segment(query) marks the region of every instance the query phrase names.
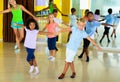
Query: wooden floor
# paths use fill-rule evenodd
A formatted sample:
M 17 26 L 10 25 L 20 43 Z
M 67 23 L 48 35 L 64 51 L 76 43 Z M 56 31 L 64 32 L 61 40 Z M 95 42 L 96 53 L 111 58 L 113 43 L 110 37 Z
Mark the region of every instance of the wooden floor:
M 52 62 L 48 61 L 47 56 L 47 50 L 45 45 L 37 45 L 37 48 L 35 53 L 37 62 L 39 67 L 40 73 L 38 76 L 30 75 L 28 72 L 29 68 L 29 64 L 26 61 L 26 52 L 23 46 L 20 54 L 14 52 L 14 43 L 0 43 L 0 82 L 120 82 L 120 54 L 116 53 L 108 52 L 99 52 L 96 50 L 90 50 L 90 62 L 88 63 L 85 62 L 85 57 L 81 60 L 78 59 L 76 55 L 75 62 L 76 72 L 77 74 L 75 79 L 71 79 L 70 77 L 71 73 L 69 69 L 64 79 L 62 80 L 58 80 L 57 78 L 62 72 L 64 66 L 65 58 L 65 47 L 63 46 L 58 46 L 59 50 L 57 53 L 55 62 Z M 82 50 L 79 50 L 77 55 L 79 55 L 81 51 Z

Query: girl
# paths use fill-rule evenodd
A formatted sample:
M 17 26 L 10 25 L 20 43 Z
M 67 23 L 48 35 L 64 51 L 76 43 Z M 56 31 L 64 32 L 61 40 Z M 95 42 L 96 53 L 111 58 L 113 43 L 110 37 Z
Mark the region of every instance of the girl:
M 20 43 L 22 40 L 24 36 L 24 32 L 23 28 L 20 27 L 22 26 L 15 26 L 14 23 L 21 24 L 23 24 L 23 17 L 22 19 L 23 15 L 22 17 L 22 11 L 26 12 L 28 14 L 34 18 L 36 20 L 38 19 L 33 15 L 25 8 L 23 8 L 25 7 L 19 4 L 17 4 L 15 0 L 9 0 L 9 2 L 8 2 L 11 7 L 3 11 L 0 11 L 0 14 L 8 13 L 11 12 L 13 16 L 12 19 L 11 26 L 13 29 L 16 39 L 16 44 L 14 48 L 18 50 L 19 52 L 20 50 Z
M 26 33 L 26 35 L 24 45 L 26 48 L 26 50 L 28 54 L 26 59 L 29 63 L 30 64 L 30 68 L 29 73 L 32 73 L 35 67 L 35 73 L 33 74 L 37 75 L 39 72 L 37 64 L 35 58 L 34 54 L 36 46 L 36 41 L 38 33 L 39 34 L 48 34 L 46 35 L 51 34 L 53 33 L 43 32 L 42 32 L 38 30 L 39 28 L 37 22 L 33 19 L 29 19 L 27 22 L 26 27 L 19 24 L 17 24 L 17 26 L 21 26 L 25 29 Z
M 78 19 L 77 26 L 75 26 L 71 28 L 60 30 L 63 31 L 72 31 L 72 33 L 70 37 L 70 39 L 66 47 L 66 60 L 64 69 L 62 73 L 58 78 L 59 79 L 63 79 L 70 65 L 72 72 L 72 76 L 71 74 L 70 78 L 75 78 L 76 73 L 75 72 L 74 64 L 73 61 L 74 63 L 74 58 L 76 54 L 80 44 L 84 37 L 85 38 L 86 38 L 90 41 L 100 50 L 102 49 L 95 43 L 95 41 L 90 38 L 84 30 L 85 26 L 85 22 L 84 18 L 80 18 L 82 19 Z
M 52 61 L 56 60 L 55 59 L 56 49 L 56 35 L 54 34 L 52 35 L 48 35 L 48 39 L 47 43 L 48 41 L 48 46 L 50 54 L 49 60 L 50 59 Z M 55 33 L 57 28 L 59 28 L 59 25 L 56 23 L 55 23 L 53 14 L 50 14 L 48 18 L 49 20 L 48 24 L 44 27 L 43 31 L 45 31 L 47 29 L 48 32 Z
M 96 9 L 94 15 L 94 19 L 97 21 L 99 21 L 100 17 L 100 10 L 98 9 Z M 98 33 L 97 28 L 96 30 L 97 35 Z

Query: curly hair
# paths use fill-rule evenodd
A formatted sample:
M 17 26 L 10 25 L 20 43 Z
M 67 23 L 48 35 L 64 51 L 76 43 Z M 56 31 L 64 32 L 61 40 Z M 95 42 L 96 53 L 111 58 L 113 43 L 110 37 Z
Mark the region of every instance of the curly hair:
M 29 18 L 27 21 L 26 26 L 27 29 L 30 29 L 30 26 L 29 28 L 30 23 L 34 23 L 35 25 L 35 29 L 38 30 L 39 30 L 39 26 L 37 22 L 37 20 L 36 22 L 33 18 Z

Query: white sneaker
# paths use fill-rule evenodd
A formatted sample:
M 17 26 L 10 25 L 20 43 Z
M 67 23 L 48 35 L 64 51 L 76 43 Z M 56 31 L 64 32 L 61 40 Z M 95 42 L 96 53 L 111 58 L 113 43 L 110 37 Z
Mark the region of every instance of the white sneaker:
M 34 70 L 34 66 L 30 66 L 29 74 L 30 73 L 31 74 Z
M 40 74 L 39 73 L 39 71 L 37 71 L 33 74 L 36 75 Z
M 15 44 L 14 49 L 17 49 L 19 47 L 16 45 Z
M 15 52 L 16 53 L 20 53 L 20 49 L 16 49 Z
M 51 60 L 53 56 L 49 56 L 48 59 Z
M 53 57 L 49 60 L 51 61 L 55 61 L 55 57 Z

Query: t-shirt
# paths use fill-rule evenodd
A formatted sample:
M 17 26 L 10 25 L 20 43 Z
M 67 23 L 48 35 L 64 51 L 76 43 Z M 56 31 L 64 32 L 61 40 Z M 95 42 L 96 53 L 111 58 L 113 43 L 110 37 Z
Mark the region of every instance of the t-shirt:
M 94 38 L 94 33 L 95 35 L 96 29 L 102 24 L 99 22 L 94 20 L 94 21 L 91 22 L 87 21 L 85 31 L 86 29 L 86 33 L 92 38 Z
M 70 15 L 70 24 L 72 27 L 77 25 L 77 16 L 75 15 Z
M 98 15 L 94 14 L 94 18 L 97 20 L 101 19 L 100 18 L 100 15 Z
M 104 19 L 105 19 L 107 24 L 109 24 L 113 25 L 115 17 L 114 19 L 114 16 L 111 14 L 107 15 Z M 109 25 L 109 27 L 110 27 L 110 26 Z
M 114 25 L 118 25 L 120 21 L 120 18 L 117 17 L 120 17 L 120 14 L 118 12 L 115 16 Z
M 47 31 L 51 33 L 55 33 L 56 31 L 57 26 L 58 28 L 58 24 L 56 23 L 53 23 L 49 24 L 45 27 L 47 27 Z M 57 36 L 53 34 L 52 34 L 47 36 L 49 37 L 47 38 L 53 38 Z
M 83 38 L 87 38 L 88 34 L 84 31 L 86 30 L 81 30 L 77 27 L 73 27 L 71 28 L 72 30 L 72 35 L 71 33 L 70 39 L 67 45 L 67 49 L 68 48 L 74 51 L 77 51 L 79 47 L 81 42 L 83 39 Z
M 30 30 L 26 28 L 25 27 L 26 35 L 24 45 L 24 46 L 28 48 L 35 49 L 36 47 L 36 43 L 37 37 L 39 30 Z
M 54 20 L 57 24 L 61 24 L 62 22 L 62 20 L 58 18 L 54 18 Z

